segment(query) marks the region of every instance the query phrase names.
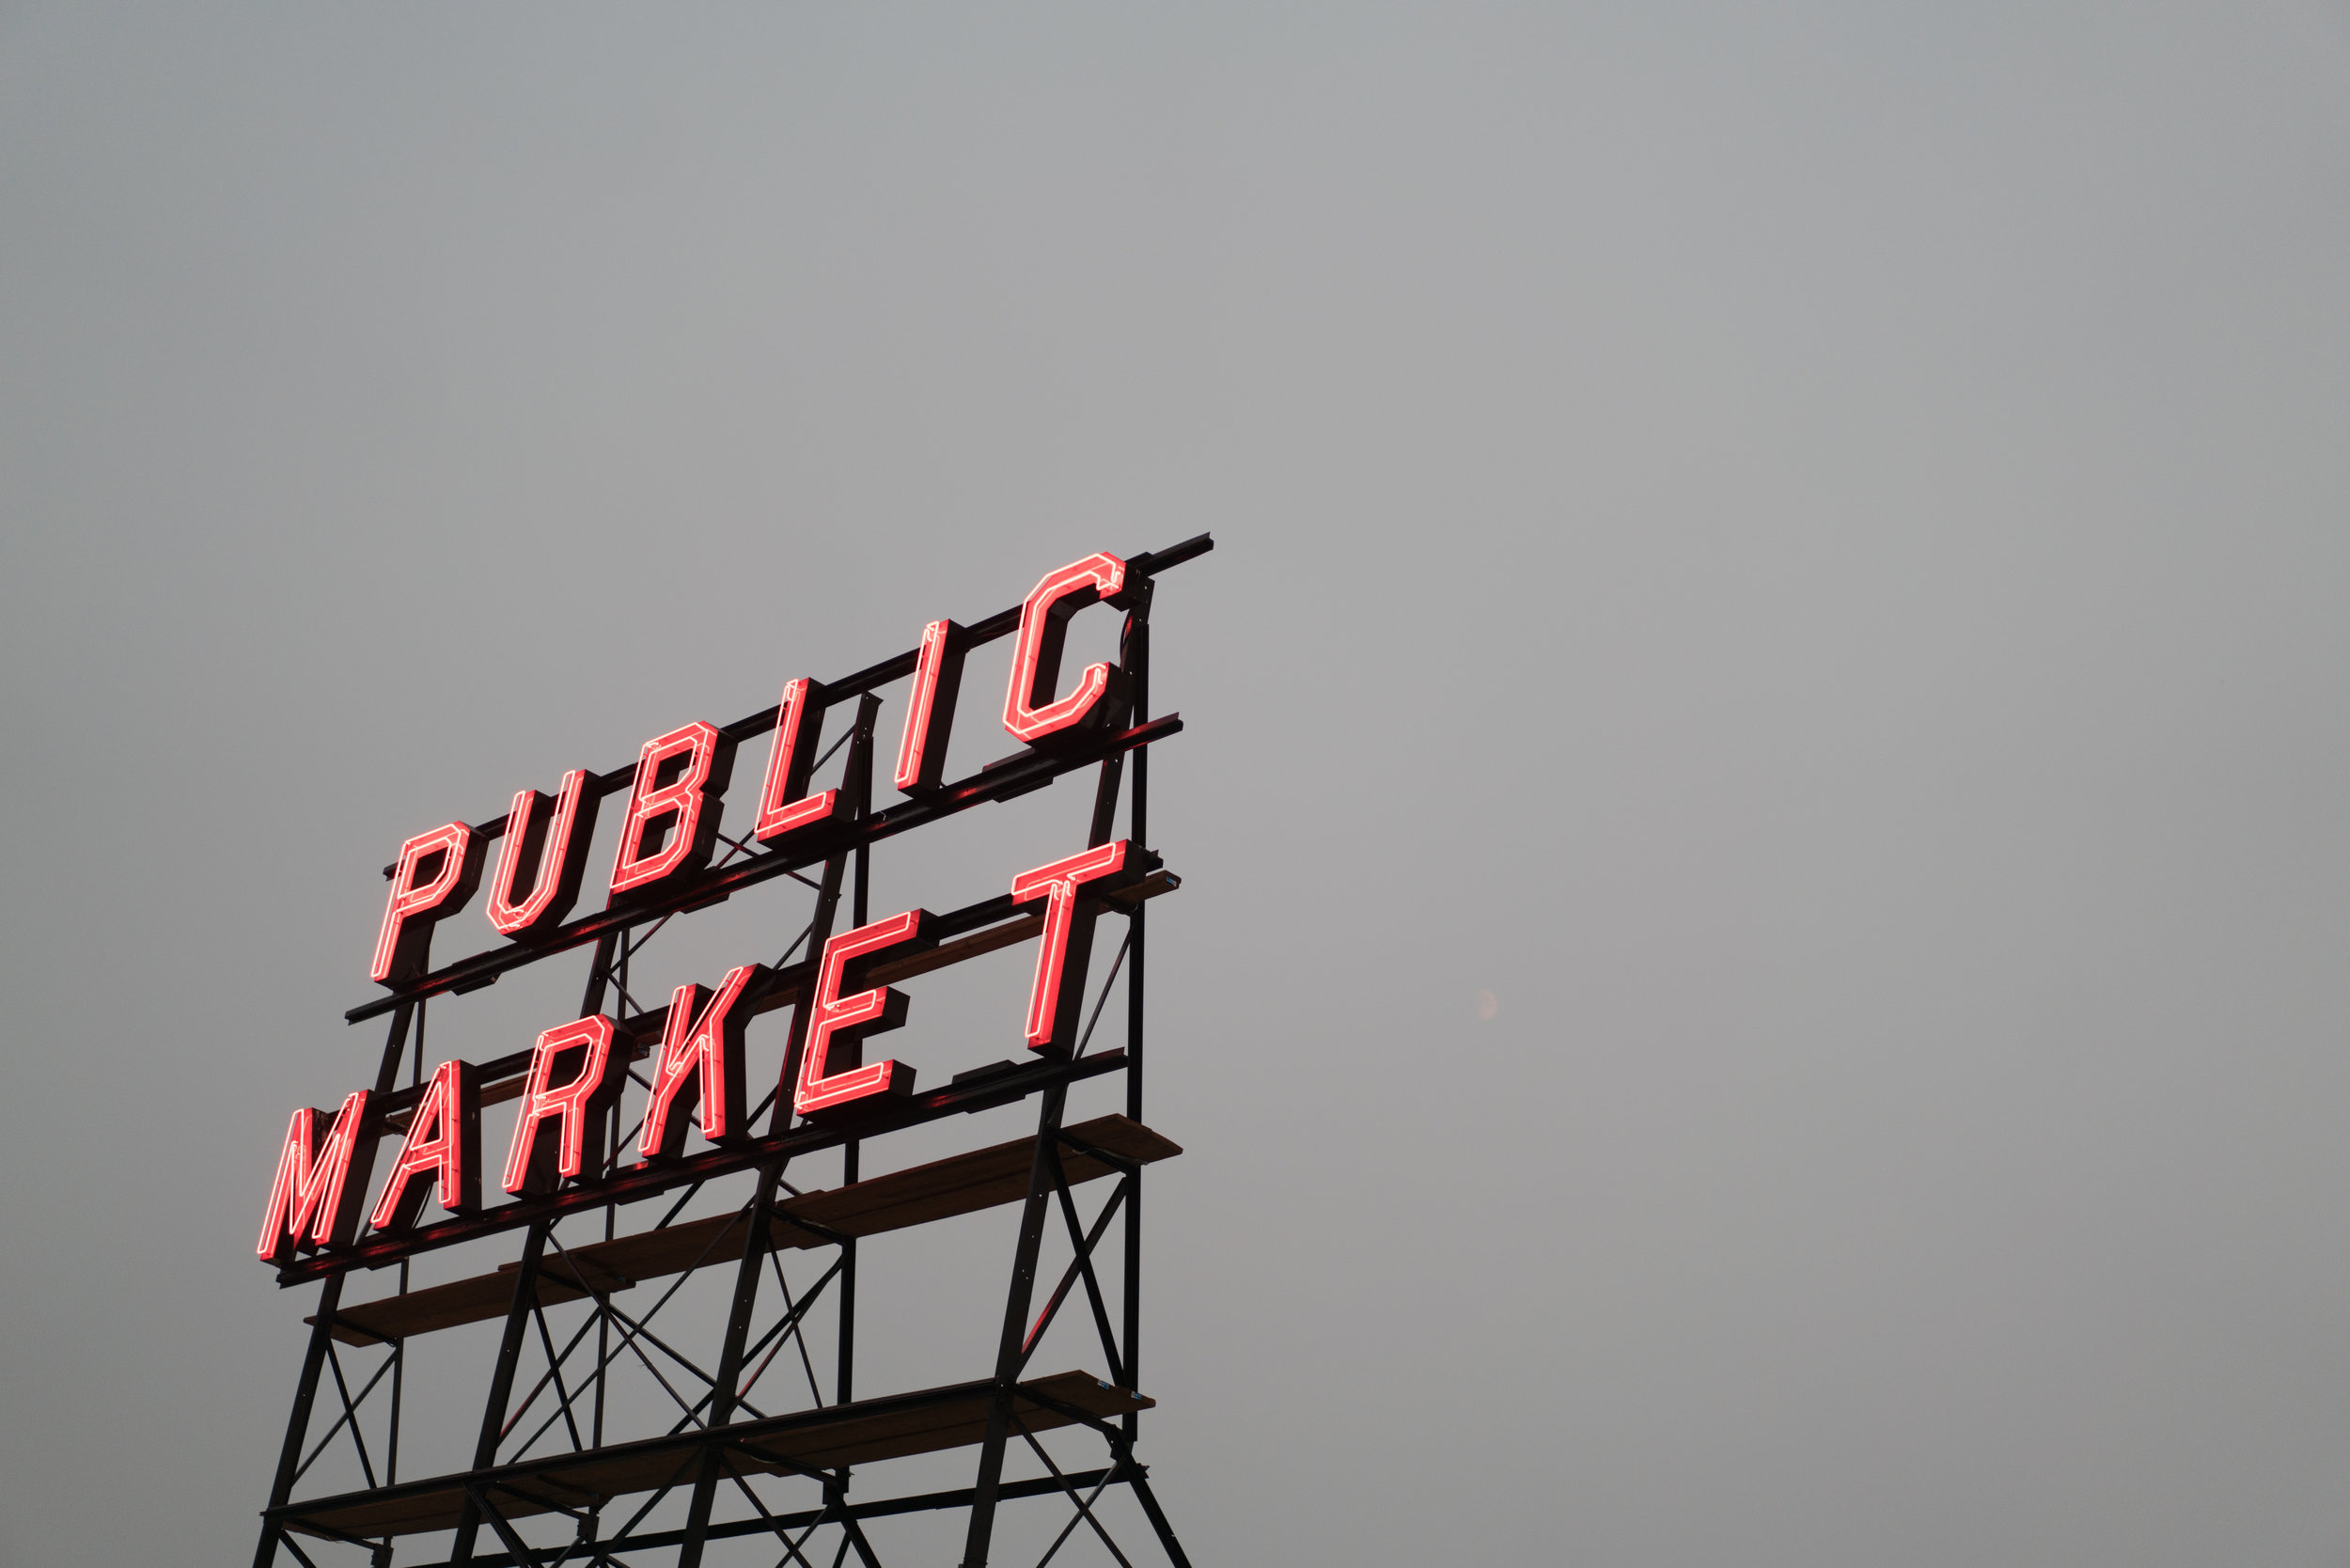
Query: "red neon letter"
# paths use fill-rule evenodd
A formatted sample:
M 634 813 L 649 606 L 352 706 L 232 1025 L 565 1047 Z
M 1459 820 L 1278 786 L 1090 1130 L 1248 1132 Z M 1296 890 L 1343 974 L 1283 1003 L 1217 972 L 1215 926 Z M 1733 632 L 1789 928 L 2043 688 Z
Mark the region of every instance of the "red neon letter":
M 541 1033 L 537 1043 L 503 1175 L 503 1189 L 513 1195 L 551 1192 L 562 1179 L 578 1177 L 583 1169 L 588 1119 L 610 1106 L 625 1076 L 626 1059 L 611 1049 L 616 1026 L 609 1016 L 592 1015 Z M 574 1049 L 582 1053 L 578 1072 L 559 1088 L 551 1085 L 556 1057 Z M 559 1121 L 557 1146 L 539 1145 L 536 1134 L 550 1116 Z
M 567 773 L 555 798 L 529 788 L 516 792 L 508 816 L 503 848 L 488 902 L 488 916 L 494 929 L 508 937 L 528 937 L 559 925 L 574 904 L 583 878 L 585 857 L 597 817 L 597 797 L 585 792 L 588 775 L 582 769 Z
M 305 1107 L 292 1113 L 256 1251 L 263 1261 L 285 1263 L 298 1247 L 348 1246 L 356 1234 L 375 1144 L 372 1128 L 367 1126 L 368 1090 L 349 1094 L 321 1143 L 319 1136 L 329 1121 L 326 1111 Z
M 1018 875 L 1010 886 L 1014 902 L 1047 900 L 1025 1036 L 1030 1049 L 1066 1052 L 1074 1044 L 1097 907 L 1089 901 L 1080 909 L 1079 886 L 1116 875 L 1157 863 L 1148 852 L 1131 852 L 1127 839 L 1095 847 Z
M 810 1009 L 793 1107 L 807 1118 L 877 1095 L 902 1095 L 912 1092 L 915 1071 L 895 1060 L 858 1066 L 865 1036 L 901 1026 L 907 1010 L 908 997 L 892 988 L 869 989 L 845 996 L 839 995 L 850 963 L 892 947 L 910 945 L 917 949 L 934 944 L 934 916 L 920 908 L 835 936 L 827 942 L 812 994 L 803 1005 Z M 846 1057 L 835 1071 L 835 1058 Z
M 1118 557 L 1099 553 L 1046 575 L 1024 603 L 1004 716 L 1005 729 L 1023 743 L 1032 745 L 1051 734 L 1071 729 L 1108 707 L 1100 703 L 1117 674 L 1107 664 L 1089 665 L 1070 696 L 1054 701 L 1067 619 L 1079 608 L 1120 592 L 1125 581 L 1125 565 Z
M 640 891 L 674 872 L 693 872 L 710 863 L 710 849 L 719 837 L 719 798 L 733 776 L 733 741 L 708 724 L 690 724 L 647 741 L 636 758 L 636 786 L 627 800 L 627 821 L 620 823 L 620 848 L 610 866 L 612 896 Z
M 437 1069 L 413 1110 L 403 1145 L 369 1221 L 375 1231 L 407 1231 L 415 1226 L 426 1197 L 428 1178 L 436 1184 L 440 1206 L 453 1213 L 465 1213 L 479 1208 L 479 1101 L 476 1070 L 470 1062 L 450 1059 Z
M 645 743 L 636 770 L 629 812 L 623 824 L 610 883 L 611 895 L 640 892 L 672 874 L 689 874 L 706 865 L 716 838 L 718 801 L 730 778 L 735 743 L 713 727 L 698 721 Z
M 966 630 L 950 619 L 927 623 L 917 653 L 895 776 L 896 788 L 909 793 L 936 789 L 941 781 L 966 647 Z
M 682 1152 L 689 1116 L 699 1106 L 704 1136 L 713 1143 L 745 1137 L 743 1068 L 744 1036 L 749 1007 L 737 1007 L 738 1000 L 763 988 L 770 970 L 755 964 L 728 971 L 715 994 L 697 984 L 682 985 L 673 993 L 643 1120 L 640 1154 L 646 1160 Z
M 462 822 L 453 823 L 405 841 L 394 871 L 391 891 L 369 971 L 371 980 L 393 987 L 421 973 L 426 966 L 432 923 L 460 910 L 477 887 L 487 847 Z
M 810 798 L 807 792 L 822 721 L 820 709 L 815 727 L 808 726 L 812 682 L 804 678 L 787 683 L 779 706 L 774 744 L 753 835 L 760 843 L 771 845 L 795 831 L 830 820 L 839 801 L 839 791 L 829 790 Z

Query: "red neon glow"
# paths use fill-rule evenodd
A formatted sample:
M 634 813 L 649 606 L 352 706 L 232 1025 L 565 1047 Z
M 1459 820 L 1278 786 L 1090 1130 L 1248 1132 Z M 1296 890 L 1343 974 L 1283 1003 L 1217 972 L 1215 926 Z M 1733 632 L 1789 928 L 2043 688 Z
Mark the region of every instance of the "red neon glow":
M 756 983 L 762 988 L 769 970 L 755 964 L 728 970 L 714 994 L 699 984 L 681 985 L 673 994 L 645 1110 L 638 1152 L 646 1160 L 682 1153 L 689 1117 L 698 1108 L 705 1137 L 714 1142 L 738 1138 L 747 1134 L 744 1106 L 744 1036 L 749 1008 L 736 1006 Z
M 585 857 L 597 817 L 597 799 L 585 792 L 588 775 L 584 769 L 567 772 L 555 798 L 529 788 L 516 792 L 509 809 L 502 850 L 486 909 L 493 927 L 508 937 L 528 936 L 559 925 L 574 904 L 583 878 Z
M 933 915 L 917 908 L 833 937 L 826 944 L 812 992 L 806 1005 L 810 1011 L 793 1104 L 801 1117 L 813 1116 L 878 1095 L 901 1095 L 912 1092 L 915 1071 L 895 1059 L 857 1066 L 864 1037 L 902 1025 L 909 998 L 893 988 L 875 988 L 842 996 L 839 992 L 851 963 L 899 945 L 928 946 L 935 942 Z M 831 1071 L 836 1054 L 850 1058 L 840 1071 Z
M 754 833 L 757 841 L 770 845 L 794 832 L 831 819 L 839 802 L 839 792 L 832 789 L 811 797 L 806 794 L 821 728 L 821 709 L 817 710 L 817 726 L 809 727 L 811 682 L 804 678 L 790 682 L 784 689 Z
M 516 1195 L 551 1192 L 562 1180 L 578 1177 L 584 1168 L 587 1132 L 590 1120 L 612 1104 L 625 1076 L 625 1060 L 611 1049 L 616 1025 L 608 1016 L 593 1015 L 543 1032 L 537 1041 L 502 1179 L 503 1190 Z M 559 1087 L 552 1082 L 557 1058 L 575 1051 L 580 1053 L 577 1072 Z M 540 1144 L 537 1134 L 550 1117 L 559 1122 L 556 1145 Z
M 612 896 L 643 890 L 674 874 L 689 874 L 706 865 L 716 838 L 717 803 L 730 778 L 735 742 L 713 727 L 697 721 L 646 743 L 640 754 L 627 818 L 623 824 L 610 882 Z
M 1107 664 L 1089 665 L 1069 696 L 1054 699 L 1066 623 L 1078 608 L 1120 592 L 1125 582 L 1125 564 L 1116 556 L 1097 554 L 1045 575 L 1024 603 L 1004 715 L 1006 730 L 1026 745 L 1084 722 L 1112 684 L 1113 671 Z
M 412 1115 L 401 1149 L 371 1215 L 370 1228 L 379 1231 L 405 1231 L 415 1227 L 430 1186 L 436 1189 L 440 1207 L 453 1213 L 466 1213 L 479 1208 L 479 1099 L 476 1068 L 469 1062 L 450 1059 L 436 1068 Z
M 1079 927 L 1077 890 L 1081 885 L 1113 875 L 1126 868 L 1130 841 L 1122 839 L 1095 847 L 1020 874 L 1011 883 L 1011 897 L 1016 903 L 1045 898 L 1044 920 L 1026 1026 L 1026 1038 L 1030 1049 L 1067 1048 L 1073 1043 L 1089 949 L 1091 916 Z M 1075 964 L 1072 964 L 1073 933 Z
M 292 1113 L 256 1249 L 261 1260 L 281 1263 L 291 1259 L 297 1247 L 345 1247 L 355 1237 L 375 1140 L 369 1136 L 360 1149 L 369 1094 L 364 1090 L 349 1094 L 328 1127 L 328 1113 L 307 1106 Z
M 899 791 L 911 793 L 937 788 L 941 781 L 964 661 L 965 632 L 958 623 L 943 619 L 927 623 L 919 647 L 895 773 L 895 784 Z
M 396 986 L 425 970 L 432 924 L 462 908 L 477 886 L 487 848 L 467 824 L 457 821 L 405 841 L 395 868 L 390 893 L 370 967 L 370 980 Z

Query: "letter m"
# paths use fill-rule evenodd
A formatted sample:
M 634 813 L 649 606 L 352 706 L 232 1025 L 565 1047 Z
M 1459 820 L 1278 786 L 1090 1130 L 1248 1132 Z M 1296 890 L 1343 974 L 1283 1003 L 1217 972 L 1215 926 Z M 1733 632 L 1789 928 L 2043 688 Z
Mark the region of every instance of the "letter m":
M 355 1236 L 376 1141 L 368 1123 L 368 1091 L 361 1090 L 349 1095 L 330 1122 L 326 1111 L 306 1107 L 293 1112 L 281 1152 L 256 1252 L 262 1260 L 281 1264 L 290 1260 L 297 1248 L 347 1246 Z

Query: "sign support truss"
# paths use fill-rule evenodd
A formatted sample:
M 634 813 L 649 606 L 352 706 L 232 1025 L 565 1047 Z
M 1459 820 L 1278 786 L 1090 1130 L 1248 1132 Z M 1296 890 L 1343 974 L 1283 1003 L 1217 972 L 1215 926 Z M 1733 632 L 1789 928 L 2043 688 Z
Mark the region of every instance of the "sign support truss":
M 254 1567 L 368 1562 L 370 1568 L 700 1568 L 714 1548 L 759 1541 L 776 1568 L 884 1568 L 868 1524 L 921 1512 L 963 1514 L 964 1568 L 990 1562 L 1004 1505 L 1053 1498 L 1067 1513 L 1039 1568 L 1082 1539 L 1135 1568 L 1099 1507 L 1113 1486 L 1130 1490 L 1159 1560 L 1190 1565 L 1140 1460 L 1141 1242 L 1144 1166 L 1177 1151 L 1144 1122 L 1147 903 L 1172 877 L 1089 901 L 1125 927 L 1070 1054 L 983 1068 L 861 1123 L 792 1123 L 789 1093 L 770 1094 L 763 1136 L 638 1174 L 621 1161 L 634 1137 L 616 1101 L 592 1124 L 589 1161 L 604 1181 L 284 1265 L 282 1283 L 321 1282 L 255 1553 Z M 1151 574 L 1212 548 L 1204 537 L 1132 563 L 1112 721 L 1079 746 L 1028 754 L 908 806 L 873 809 L 877 685 L 912 669 L 909 654 L 835 685 L 832 698 L 855 703 L 840 786 L 854 807 L 821 860 L 781 861 L 736 840 L 705 878 L 719 895 L 785 874 L 814 891 L 813 913 L 776 965 L 776 982 L 811 968 L 844 911 L 853 929 L 867 925 L 874 843 L 945 810 L 1044 787 L 1077 765 L 1095 770 L 1089 846 L 1111 841 L 1122 802 L 1130 842 L 1148 845 L 1149 745 L 1181 725 L 1149 718 Z M 1017 1201 L 1020 1209 L 991 1374 L 977 1383 L 857 1398 L 858 1242 L 864 1235 Z M 592 944 L 581 1011 L 594 1015 L 616 995 L 625 1025 L 640 1027 L 649 1012 L 629 991 L 631 958 L 697 896 L 681 894 L 668 909 L 640 907 L 576 921 L 542 949 L 462 961 L 352 1015 L 388 1018 L 373 1101 L 395 1115 L 420 1096 L 429 999 L 488 983 L 514 964 Z M 465 1465 L 420 1478 L 403 1470 L 410 1342 L 443 1327 L 494 1319 L 501 1324 Z M 1032 1137 L 862 1181 L 863 1143 L 896 1128 L 1033 1098 L 1039 1114 Z M 521 1231 L 520 1255 L 493 1276 L 412 1290 L 415 1255 L 509 1229 Z M 975 1450 L 969 1486 L 868 1497 L 859 1473 L 898 1456 Z M 1101 1357 L 1100 1374 L 1033 1375 L 1031 1360 L 1066 1310 Z M 666 1429 L 618 1436 L 614 1378 L 666 1393 Z M 1123 1115 L 1066 1122 L 1072 1083 L 1122 1073 Z M 715 1341 L 671 1308 L 694 1280 L 731 1279 Z M 805 1194 L 789 1180 L 794 1155 L 832 1148 L 842 1151 L 841 1186 Z M 325 1496 L 304 1493 L 303 1482 L 330 1454 L 355 1466 L 361 1488 Z M 747 1190 L 732 1212 L 681 1220 L 694 1197 L 747 1175 Z M 619 1235 L 621 1206 L 679 1188 L 652 1231 Z M 395 1293 L 356 1306 L 344 1299 L 354 1271 L 397 1268 Z M 1021 913 L 1001 900 L 955 915 L 976 932 Z M 786 1049 L 788 1084 L 808 1027 L 803 1001 Z M 1055 1432 L 1099 1456 L 1073 1464 L 1045 1446 Z M 1042 1275 L 1048 1236 L 1058 1230 L 1069 1255 L 1056 1275 Z M 558 1233 L 601 1208 L 601 1241 Z M 831 1326 L 829 1378 L 807 1331 Z M 1002 635 L 1017 623 L 998 615 L 968 635 Z M 517 1059 L 483 1064 L 484 1082 L 519 1072 Z M 648 1307 L 627 1293 L 673 1274 Z M 445 1539 L 446 1556 L 419 1563 L 414 1549 Z M 1105 1184 L 1089 1218 L 1079 1187 Z M 820 1255 L 812 1277 L 791 1253 Z M 1122 981 L 1123 1020 L 1107 1009 Z

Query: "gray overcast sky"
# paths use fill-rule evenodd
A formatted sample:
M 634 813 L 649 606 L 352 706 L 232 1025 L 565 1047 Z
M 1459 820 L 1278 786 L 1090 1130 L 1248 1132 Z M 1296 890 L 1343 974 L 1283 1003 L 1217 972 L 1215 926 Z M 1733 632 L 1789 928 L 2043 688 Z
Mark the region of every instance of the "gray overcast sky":
M 2350 17 L 2336 4 L 1780 7 L 0 8 L 0 665 L 8 1086 L 0 1099 L 0 1560 L 19 1564 L 242 1561 L 296 1372 L 308 1292 L 277 1293 L 248 1249 L 284 1117 L 363 1082 L 379 1037 L 346 1028 L 398 841 L 697 717 L 724 721 L 909 645 L 926 619 L 985 615 L 1073 556 L 1219 537 L 1161 596 L 1158 698 L 1191 725 L 1159 754 L 1154 839 L 1188 885 L 1153 924 L 1153 1121 L 1188 1149 L 1153 1184 L 1147 1456 L 1199 1562 L 2320 1565 L 2350 1560 L 2349 915 Z M 1066 832 L 1013 810 L 884 857 L 882 908 L 980 897 Z M 915 994 L 929 1078 L 1017 1049 L 1016 986 Z M 503 1055 L 565 1004 L 504 985 L 434 1024 L 432 1054 Z M 681 964 L 739 963 L 790 910 L 716 913 Z M 878 1306 L 877 1344 L 923 1342 L 913 1310 Z

